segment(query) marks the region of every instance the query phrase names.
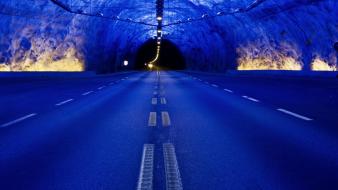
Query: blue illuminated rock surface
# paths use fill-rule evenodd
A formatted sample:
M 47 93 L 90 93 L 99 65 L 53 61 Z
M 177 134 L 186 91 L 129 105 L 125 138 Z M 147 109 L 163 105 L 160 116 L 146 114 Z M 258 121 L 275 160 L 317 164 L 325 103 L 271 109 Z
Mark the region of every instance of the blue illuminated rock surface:
M 252 70 L 337 70 L 337 52 L 333 46 L 338 40 L 338 2 L 334 0 L 236 0 L 229 1 L 220 0 L 173 0 L 164 2 L 163 30 L 164 38 L 171 40 L 181 51 L 185 57 L 188 69 L 216 71 L 222 72 L 227 69 Z M 125 57 L 132 59 L 141 45 L 156 34 L 156 17 L 155 0 L 150 1 L 142 0 L 124 0 L 116 1 L 98 0 L 94 1 L 74 0 L 59 0 L 66 6 L 82 14 L 71 14 L 48 0 L 27 1 L 15 0 L 8 1 L 0 0 L 0 71 L 27 71 L 64 70 L 68 71 L 95 70 L 103 72 L 114 71 L 118 65 L 122 64 Z M 140 22 L 134 23 L 102 18 L 102 16 Z M 96 17 L 80 15 L 84 14 L 98 15 Z

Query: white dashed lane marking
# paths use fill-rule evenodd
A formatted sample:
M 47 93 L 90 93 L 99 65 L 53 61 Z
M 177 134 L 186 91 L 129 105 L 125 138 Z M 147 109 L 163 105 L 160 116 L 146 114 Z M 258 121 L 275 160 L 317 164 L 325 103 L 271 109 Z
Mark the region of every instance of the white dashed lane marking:
M 162 124 L 163 127 L 167 127 L 171 125 L 170 117 L 168 112 L 164 111 L 165 112 L 161 112 Z
M 224 89 L 224 91 L 226 91 L 230 93 L 233 93 L 233 91 L 229 89 Z
M 152 101 L 151 101 L 153 105 L 156 105 L 157 103 L 157 98 L 152 98 Z
M 284 113 L 295 117 L 300 119 L 308 121 L 312 121 L 313 119 L 307 117 L 293 112 L 280 108 L 277 109 L 277 110 Z
M 155 127 L 157 122 L 156 123 L 157 117 L 157 116 L 156 112 L 150 112 L 148 122 L 148 126 Z
M 210 85 L 214 87 L 217 88 L 219 87 L 219 86 L 215 84 Z
M 24 120 L 28 119 L 37 115 L 36 113 L 31 113 L 33 114 L 29 114 L 27 115 L 14 120 L 1 125 L 1 127 L 7 127 L 20 122 Z
M 60 106 L 70 102 L 74 100 L 73 99 L 69 99 L 64 101 L 63 101 L 56 104 L 54 105 L 56 106 Z
M 254 102 L 258 102 L 260 101 L 256 99 L 248 96 L 241 96 L 244 98 Z
M 142 157 L 140 170 L 137 188 L 137 190 L 152 190 L 153 188 L 153 182 L 154 154 L 154 144 L 144 144 Z
M 81 95 L 85 96 L 90 94 L 94 92 L 93 91 L 89 91 L 84 93 Z
M 107 86 L 102 86 L 97 89 L 100 90 L 106 87 Z

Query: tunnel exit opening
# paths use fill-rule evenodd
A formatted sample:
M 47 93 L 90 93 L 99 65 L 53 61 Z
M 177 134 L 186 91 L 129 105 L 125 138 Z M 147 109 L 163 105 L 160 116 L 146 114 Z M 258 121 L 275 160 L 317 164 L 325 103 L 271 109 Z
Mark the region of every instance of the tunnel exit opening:
M 186 68 L 184 57 L 177 46 L 169 40 L 163 39 L 161 45 L 161 47 L 159 57 L 155 64 L 156 68 L 160 69 L 161 70 L 182 70 Z M 135 69 L 140 70 L 148 69 L 147 65 L 145 64 L 151 61 L 156 57 L 157 47 L 157 40 L 155 39 L 150 39 L 145 42 L 138 50 L 136 56 L 135 65 Z

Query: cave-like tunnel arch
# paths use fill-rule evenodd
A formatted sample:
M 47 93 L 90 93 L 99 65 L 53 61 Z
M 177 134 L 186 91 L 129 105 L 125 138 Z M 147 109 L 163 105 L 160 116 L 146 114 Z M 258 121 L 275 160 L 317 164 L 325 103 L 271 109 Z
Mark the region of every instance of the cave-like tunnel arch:
M 167 39 L 163 39 L 161 44 L 161 48 L 160 52 L 159 57 L 155 64 L 157 69 L 166 70 L 181 70 L 186 68 L 184 57 L 181 52 L 178 46 L 177 47 L 174 43 Z M 156 57 L 157 43 L 156 39 L 149 39 L 139 47 L 136 53 L 135 66 L 134 68 L 138 70 L 147 69 L 147 68 L 146 64 L 153 60 Z

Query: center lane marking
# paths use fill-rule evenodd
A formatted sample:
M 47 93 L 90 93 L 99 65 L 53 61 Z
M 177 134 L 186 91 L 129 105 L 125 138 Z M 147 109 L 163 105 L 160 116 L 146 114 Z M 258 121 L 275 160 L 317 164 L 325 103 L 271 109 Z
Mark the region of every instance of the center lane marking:
M 157 98 L 152 98 L 152 101 L 151 101 L 153 105 L 156 105 L 157 103 Z
M 215 84 L 210 85 L 214 87 L 217 88 L 219 87 L 219 86 Z
M 162 97 L 161 100 L 161 104 L 166 104 L 167 103 L 166 98 Z
M 157 115 L 156 112 L 150 112 L 148 122 L 148 126 L 153 127 L 155 127 L 157 122 L 156 123 L 157 119 Z
M 144 144 L 140 170 L 137 188 L 137 190 L 152 190 L 153 188 L 153 178 L 154 158 L 154 144 Z
M 171 125 L 170 116 L 169 118 L 169 113 L 165 111 L 163 111 L 162 113 L 161 111 L 162 125 L 163 127 L 167 127 Z
M 54 105 L 56 106 L 60 106 L 70 102 L 74 100 L 75 99 L 69 99 L 64 101 L 63 101 L 56 104 Z
M 20 122 L 24 120 L 28 119 L 37 115 L 36 113 L 31 113 L 33 114 L 29 114 L 25 116 L 19 118 L 9 122 L 1 125 L 1 127 L 7 127 Z
M 280 108 L 277 109 L 277 110 L 284 113 L 295 117 L 300 119 L 308 121 L 312 121 L 313 119 L 307 117 L 293 112 Z
M 164 143 L 163 146 L 163 151 L 165 168 L 166 182 L 166 189 L 169 190 L 183 190 L 183 187 L 180 174 L 179 168 L 177 160 L 174 146 L 170 143 Z

